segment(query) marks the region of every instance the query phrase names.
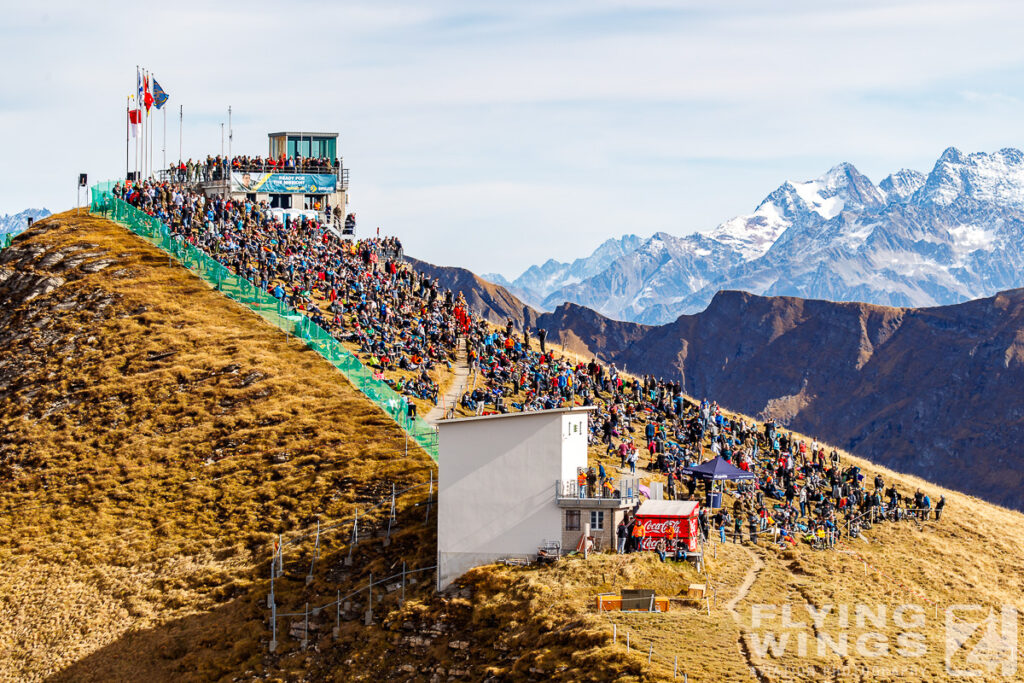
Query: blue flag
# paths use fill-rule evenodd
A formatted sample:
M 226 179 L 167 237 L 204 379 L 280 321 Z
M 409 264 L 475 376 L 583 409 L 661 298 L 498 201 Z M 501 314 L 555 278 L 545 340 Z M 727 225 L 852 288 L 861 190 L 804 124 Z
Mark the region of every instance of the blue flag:
M 166 103 L 169 98 L 169 96 L 162 88 L 154 78 L 152 81 L 152 92 L 154 99 L 154 105 L 156 109 L 160 109 Z

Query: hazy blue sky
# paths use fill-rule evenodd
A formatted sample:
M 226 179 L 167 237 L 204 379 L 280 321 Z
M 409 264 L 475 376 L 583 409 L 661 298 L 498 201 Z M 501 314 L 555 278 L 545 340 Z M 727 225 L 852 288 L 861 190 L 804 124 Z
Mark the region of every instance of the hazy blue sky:
M 236 153 L 267 153 L 266 133 L 278 129 L 336 130 L 351 179 L 351 205 L 364 232 L 379 226 L 402 237 L 410 253 L 431 261 L 514 275 L 531 263 L 582 256 L 606 238 L 627 232 L 687 234 L 750 210 L 783 180 L 814 178 L 839 161 L 850 161 L 875 181 L 903 166 L 927 171 L 947 145 L 975 152 L 1021 145 L 1024 3 L 1007 1 L 821 2 L 661 2 L 586 0 L 500 3 L 450 2 L 44 3 L 1 2 L 0 35 L 8 56 L 0 75 L 0 118 L 6 135 L 0 213 L 41 205 L 58 212 L 73 204 L 76 173 L 86 170 L 92 180 L 115 177 L 124 171 L 124 107 L 138 63 L 150 69 L 169 93 L 168 159 L 177 159 L 177 105 L 185 106 L 184 157 L 220 151 L 220 123 L 233 105 Z

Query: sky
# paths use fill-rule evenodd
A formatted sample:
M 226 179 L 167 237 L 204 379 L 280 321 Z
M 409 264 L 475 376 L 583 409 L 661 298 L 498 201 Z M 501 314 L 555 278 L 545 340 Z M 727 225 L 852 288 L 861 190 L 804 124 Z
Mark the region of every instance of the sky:
M 624 0 L 519 0 L 514 3 L 448 2 L 253 2 L 29 3 L 0 0 L 0 39 L 8 56 L 0 73 L 0 117 L 6 134 L 0 214 L 42 205 L 55 212 L 74 206 L 78 173 L 87 172 L 91 181 L 121 177 L 125 161 L 125 98 L 134 88 L 136 64 L 149 69 L 169 94 L 166 156 L 178 160 L 179 106 L 183 107 L 182 157 L 198 158 L 221 151 L 221 124 L 233 108 L 234 153 L 266 154 L 268 132 L 287 129 L 337 131 L 345 165 L 351 169 L 350 210 L 357 213 L 360 233 L 398 234 L 410 254 L 428 261 L 514 277 L 531 264 L 582 257 L 608 238 L 661 231 L 679 235 L 709 230 L 732 216 L 751 212 L 782 181 L 812 179 L 845 160 L 877 182 L 900 167 L 928 172 L 946 146 L 971 152 L 1023 146 L 1024 3 L 1002 0 L 703 2 Z M 161 160 L 163 118 L 159 118 L 156 157 Z

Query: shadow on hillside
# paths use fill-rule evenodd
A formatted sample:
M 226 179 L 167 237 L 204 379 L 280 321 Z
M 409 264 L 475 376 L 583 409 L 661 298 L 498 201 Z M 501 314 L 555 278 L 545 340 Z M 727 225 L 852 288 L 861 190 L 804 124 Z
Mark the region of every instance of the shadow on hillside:
M 298 634 L 289 634 L 290 625 L 301 623 L 302 617 L 279 617 L 278 625 L 279 650 L 272 656 L 267 649 L 270 637 L 266 582 L 249 575 L 239 578 L 247 583 L 240 593 L 209 611 L 169 621 L 153 628 L 127 632 L 113 642 L 89 654 L 48 679 L 53 682 L 106 681 L 202 681 L 253 677 L 264 672 L 279 673 L 282 656 L 298 648 Z M 310 549 L 308 544 L 290 552 L 285 563 L 286 577 L 277 581 L 278 613 L 302 611 L 303 600 L 322 605 L 333 600 L 337 590 L 345 593 L 366 583 L 371 575 L 379 581 L 400 571 L 404 561 L 410 569 L 433 566 L 436 546 L 433 522 L 425 522 L 425 510 L 416 504 L 399 510 L 388 546 L 382 546 L 386 518 L 369 516 L 361 522 L 360 542 L 353 550 L 353 567 L 346 566 L 347 547 L 346 530 L 337 535 L 324 535 L 315 583 L 306 586 L 304 572 Z M 367 597 L 362 593 L 348 601 L 341 615 L 341 643 L 351 642 L 364 632 L 361 619 Z M 332 609 L 310 617 L 310 640 L 330 639 L 335 613 Z M 407 593 L 409 598 L 433 595 L 433 574 L 421 574 L 411 570 Z M 396 607 L 399 593 L 377 587 L 373 606 L 379 620 Z
M 114 642 L 86 656 L 48 679 L 53 682 L 90 681 L 140 681 L 209 680 L 248 670 L 245 658 L 259 652 L 257 640 L 266 636 L 263 632 L 247 634 L 247 640 L 238 640 L 238 626 L 252 615 L 254 595 L 246 595 L 206 612 L 171 621 L 151 629 L 127 632 Z M 258 659 L 249 664 L 258 666 Z

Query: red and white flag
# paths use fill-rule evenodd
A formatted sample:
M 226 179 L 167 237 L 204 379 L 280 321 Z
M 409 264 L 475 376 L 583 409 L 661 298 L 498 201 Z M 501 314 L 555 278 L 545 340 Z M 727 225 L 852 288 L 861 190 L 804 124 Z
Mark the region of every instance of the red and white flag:
M 131 137 L 134 138 L 138 137 L 139 133 L 139 127 L 142 121 L 142 114 L 139 108 L 129 110 L 128 114 L 131 133 Z

